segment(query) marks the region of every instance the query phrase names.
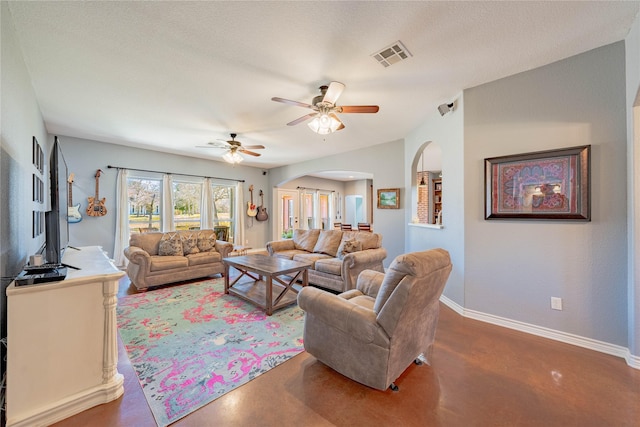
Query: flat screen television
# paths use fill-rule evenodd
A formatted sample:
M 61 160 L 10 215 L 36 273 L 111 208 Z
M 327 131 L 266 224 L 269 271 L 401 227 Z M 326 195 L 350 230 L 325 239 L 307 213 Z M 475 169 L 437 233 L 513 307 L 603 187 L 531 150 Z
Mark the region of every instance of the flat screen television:
M 69 243 L 69 224 L 67 219 L 68 207 L 68 193 L 67 180 L 69 175 L 67 164 L 58 138 L 56 135 L 50 157 L 49 165 L 50 179 L 50 210 L 45 213 L 45 258 L 47 263 L 62 264 L 62 257 Z

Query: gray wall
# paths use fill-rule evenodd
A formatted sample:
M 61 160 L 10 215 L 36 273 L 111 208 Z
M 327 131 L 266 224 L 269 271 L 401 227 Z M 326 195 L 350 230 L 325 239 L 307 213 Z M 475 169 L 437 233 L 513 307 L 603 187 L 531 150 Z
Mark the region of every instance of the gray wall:
M 29 256 L 37 251 L 44 241 L 44 236 L 33 239 L 31 213 L 33 209 L 43 210 L 45 206 L 32 202 L 32 173 L 38 173 L 32 162 L 32 137 L 36 137 L 44 150 L 46 159 L 52 142 L 47 134 L 24 61 L 19 48 L 9 10 L 6 2 L 1 2 L 0 7 L 1 49 L 0 53 L 2 66 L 0 84 L 2 91 L 0 107 L 0 272 L 2 277 L 0 289 L 0 337 L 4 338 L 7 334 L 7 310 L 6 287 L 16 275 L 20 273 Z M 4 345 L 0 345 L 0 376 L 6 370 L 5 360 L 6 353 Z M 4 425 L 5 413 L 0 411 L 0 425 Z
M 618 42 L 549 65 L 464 91 L 465 114 L 464 118 L 465 270 L 465 308 L 623 346 L 627 346 L 626 147 L 624 42 Z M 589 144 L 592 146 L 591 188 L 592 222 L 483 220 L 483 158 Z M 551 296 L 564 298 L 564 311 L 550 310 Z
M 383 245 L 388 252 L 385 267 L 398 255 L 404 253 L 404 236 L 405 230 L 404 221 L 406 202 L 404 184 L 404 145 L 402 141 L 395 141 L 362 149 L 287 166 L 271 169 L 268 174 L 271 188 L 277 187 L 286 182 L 315 172 L 340 170 L 371 173 L 373 177 L 374 195 L 378 188 L 401 188 L 401 202 L 400 209 L 380 209 L 374 208 L 373 213 L 374 231 L 383 235 Z
M 115 213 L 117 169 L 108 169 L 107 165 L 166 172 L 171 172 L 177 179 L 180 173 L 186 174 L 217 177 L 245 180 L 244 186 L 245 206 L 250 197 L 248 186 L 254 184 L 254 202 L 259 203 L 258 194 L 260 188 L 268 189 L 266 176 L 262 175 L 262 169 L 238 165 L 234 166 L 221 162 L 138 149 L 119 145 L 61 136 L 59 138 L 70 172 L 75 173 L 73 192 L 73 203 L 81 203 L 82 222 L 70 224 L 70 244 L 74 246 L 100 245 L 112 256 L 114 246 L 116 217 Z M 262 222 L 248 219 L 245 214 L 245 238 L 252 246 L 263 245 L 269 234 L 269 221 Z M 102 170 L 99 185 L 99 198 L 106 198 L 107 215 L 102 217 L 90 217 L 84 214 L 87 204 L 87 197 L 95 195 L 95 176 L 97 168 Z M 265 203 L 269 201 L 267 196 Z
M 629 312 L 628 327 L 629 331 L 628 335 L 629 347 L 633 355 L 640 355 L 640 263 L 637 255 L 640 248 L 640 207 L 637 194 L 640 189 L 640 175 L 636 171 L 640 171 L 640 16 L 635 21 L 625 41 L 626 77 L 627 138 L 628 142 L 628 173 L 627 177 L 628 187 L 627 194 L 628 198 L 627 205 L 629 236 L 628 245 L 629 249 L 628 264 L 628 302 Z
M 445 296 L 461 306 L 465 305 L 464 272 L 464 235 L 465 231 L 464 216 L 465 209 L 464 190 L 464 179 L 466 172 L 463 164 L 464 146 L 463 118 L 465 114 L 464 99 L 459 95 L 455 97 L 454 110 L 443 117 L 434 106 L 422 125 L 406 137 L 405 162 L 406 167 L 405 180 L 405 187 L 411 189 L 407 192 L 406 199 L 408 204 L 404 220 L 408 230 L 406 234 L 406 251 L 411 252 L 437 248 L 443 248 L 450 252 L 453 268 L 444 291 Z M 424 148 L 435 142 L 441 149 L 443 229 L 430 228 L 409 224 L 417 213 L 417 184 L 415 174 L 411 173 L 421 167 L 420 156 Z M 441 102 L 453 102 L 453 98 Z

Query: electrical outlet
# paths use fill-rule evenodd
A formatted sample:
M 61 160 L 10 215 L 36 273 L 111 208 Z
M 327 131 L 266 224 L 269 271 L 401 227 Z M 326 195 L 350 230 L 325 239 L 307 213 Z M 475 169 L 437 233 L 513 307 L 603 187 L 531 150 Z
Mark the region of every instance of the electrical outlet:
M 249 243 L 249 240 L 247 240 L 249 239 L 245 240 L 245 245 L 247 245 L 248 247 Z
M 562 302 L 562 298 L 556 297 L 551 297 L 551 308 L 555 310 L 563 310 Z

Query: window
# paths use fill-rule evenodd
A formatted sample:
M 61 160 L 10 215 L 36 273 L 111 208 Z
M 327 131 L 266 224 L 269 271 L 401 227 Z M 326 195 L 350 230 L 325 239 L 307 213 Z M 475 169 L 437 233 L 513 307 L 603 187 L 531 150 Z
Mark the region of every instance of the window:
M 131 232 L 143 232 L 161 229 L 161 214 L 160 210 L 161 200 L 161 188 L 162 184 L 161 180 L 155 179 L 133 178 L 129 178 L 127 182 L 128 186 L 129 214 L 129 228 Z
M 200 229 L 201 225 L 201 215 L 200 206 L 202 198 L 202 184 L 198 183 L 179 181 L 175 180 L 173 183 L 173 192 L 174 210 L 173 214 L 175 227 L 176 230 L 191 230 Z
M 162 193 L 162 178 L 153 177 L 130 177 L 127 182 L 128 188 L 129 212 L 129 228 L 131 233 L 141 233 L 149 231 L 170 231 L 162 229 L 162 221 L 163 215 L 172 215 L 175 230 L 197 230 L 203 228 L 213 228 L 217 230 L 223 229 L 228 240 L 232 242 L 236 218 L 236 189 L 234 185 L 211 183 L 211 206 L 206 210 L 209 220 L 207 224 L 203 224 L 202 205 L 203 179 L 187 178 L 181 180 L 175 179 L 171 188 L 173 201 L 173 212 L 163 212 Z
M 315 225 L 315 200 L 314 193 L 306 193 L 306 192 L 302 194 L 302 206 L 305 213 L 301 216 L 307 220 L 305 228 L 310 229 L 316 228 Z
M 325 230 L 329 230 L 331 226 L 330 221 L 330 192 L 320 191 L 319 194 L 319 205 L 321 225 L 321 229 Z

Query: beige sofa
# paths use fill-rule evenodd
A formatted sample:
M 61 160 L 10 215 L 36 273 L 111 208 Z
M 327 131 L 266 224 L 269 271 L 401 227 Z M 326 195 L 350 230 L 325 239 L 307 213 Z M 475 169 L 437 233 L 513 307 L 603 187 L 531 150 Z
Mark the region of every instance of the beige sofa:
M 309 283 L 339 292 L 343 292 L 355 288 L 356 280 L 360 272 L 367 269 L 384 273 L 383 262 L 387 255 L 387 251 L 382 247 L 382 238 L 380 234 L 364 231 L 321 230 L 317 229 L 306 230 L 296 229 L 291 239 L 268 242 L 266 246 L 269 254 L 278 257 L 311 263 L 311 267 L 309 271 Z
M 228 242 L 216 240 L 214 229 L 193 231 L 161 232 L 153 232 L 131 235 L 128 247 L 124 249 L 124 254 L 129 261 L 127 272 L 131 281 L 139 291 L 145 291 L 149 287 L 198 278 L 216 274 L 223 274 L 224 270 L 222 259 L 228 256 L 233 248 L 233 244 Z

